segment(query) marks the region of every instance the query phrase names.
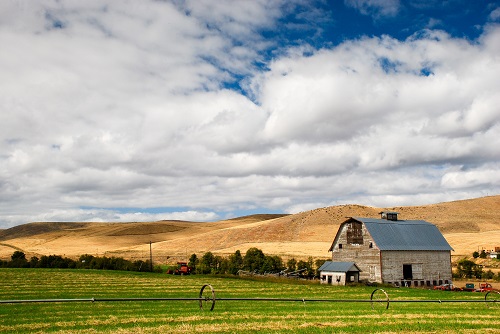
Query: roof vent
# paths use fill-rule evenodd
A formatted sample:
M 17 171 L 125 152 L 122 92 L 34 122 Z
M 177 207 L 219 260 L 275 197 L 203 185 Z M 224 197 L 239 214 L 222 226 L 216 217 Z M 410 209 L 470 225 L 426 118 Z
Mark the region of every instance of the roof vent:
M 381 219 L 384 219 L 393 221 L 397 221 L 398 219 L 398 212 L 394 212 L 382 211 L 381 213 L 380 211 L 381 217 Z

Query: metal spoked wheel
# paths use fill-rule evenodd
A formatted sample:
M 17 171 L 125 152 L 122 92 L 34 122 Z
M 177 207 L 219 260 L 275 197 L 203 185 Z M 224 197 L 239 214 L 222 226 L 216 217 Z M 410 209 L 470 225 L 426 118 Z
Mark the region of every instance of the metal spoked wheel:
M 389 307 L 389 303 L 390 303 L 388 294 L 382 289 L 376 289 L 371 293 L 370 302 L 371 306 L 373 310 L 381 310 L 388 309 Z
M 485 300 L 487 307 L 500 307 L 500 291 L 488 291 L 485 296 Z
M 210 305 L 210 312 L 214 309 L 216 297 L 215 299 L 215 291 L 211 285 L 210 284 L 206 284 L 204 285 L 203 285 L 200 291 L 199 298 L 199 305 L 201 310 L 205 309 L 203 308 L 204 303 L 205 305 L 207 310 Z

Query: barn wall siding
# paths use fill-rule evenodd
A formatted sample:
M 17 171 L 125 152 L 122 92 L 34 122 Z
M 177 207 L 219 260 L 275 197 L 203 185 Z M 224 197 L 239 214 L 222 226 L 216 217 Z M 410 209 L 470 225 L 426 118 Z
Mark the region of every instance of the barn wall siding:
M 411 281 L 418 281 L 421 285 L 421 281 L 425 281 L 425 285 L 429 280 L 433 286 L 434 282 L 439 285 L 439 281 L 452 281 L 450 255 L 450 251 L 382 251 L 382 275 L 384 282 L 400 282 L 404 280 L 403 273 L 403 265 L 413 265 L 413 276 Z

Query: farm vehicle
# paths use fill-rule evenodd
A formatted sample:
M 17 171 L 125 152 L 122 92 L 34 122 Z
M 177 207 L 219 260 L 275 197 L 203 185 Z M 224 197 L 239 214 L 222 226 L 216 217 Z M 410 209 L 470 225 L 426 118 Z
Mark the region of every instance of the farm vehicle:
M 445 284 L 437 286 L 434 286 L 433 290 L 451 291 L 455 291 L 476 292 L 486 292 L 495 290 L 490 283 L 481 283 L 480 282 L 479 287 L 476 287 L 474 283 L 466 283 L 466 286 L 463 288 L 457 287 L 456 285 L 452 284 Z
M 484 292 L 493 291 L 494 289 L 490 283 L 480 283 L 478 288 L 473 284 L 475 283 L 467 283 L 465 287 L 462 289 L 463 291 L 472 292 Z
M 458 287 L 453 284 L 445 284 L 437 286 L 434 286 L 433 290 L 451 291 L 462 291 L 462 288 Z
M 187 275 L 191 274 L 192 270 L 192 267 L 188 266 L 189 265 L 185 262 L 177 262 L 177 267 L 174 269 L 170 269 L 166 272 L 169 274 L 180 275 Z

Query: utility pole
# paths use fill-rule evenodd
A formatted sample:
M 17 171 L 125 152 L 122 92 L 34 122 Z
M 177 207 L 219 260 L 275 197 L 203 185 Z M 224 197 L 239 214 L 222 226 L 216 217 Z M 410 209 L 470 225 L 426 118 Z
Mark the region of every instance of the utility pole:
M 150 271 L 153 272 L 153 264 L 152 249 L 152 241 L 150 241 Z

